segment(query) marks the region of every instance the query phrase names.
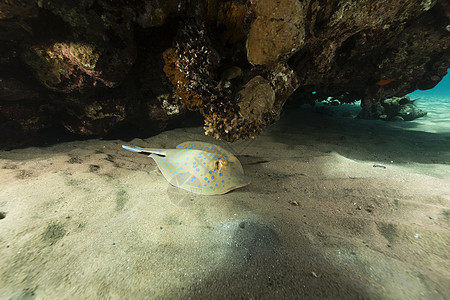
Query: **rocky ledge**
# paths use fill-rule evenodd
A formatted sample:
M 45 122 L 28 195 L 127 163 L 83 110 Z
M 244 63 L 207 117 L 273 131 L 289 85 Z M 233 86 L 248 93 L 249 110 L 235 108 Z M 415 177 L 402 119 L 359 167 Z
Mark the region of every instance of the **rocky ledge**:
M 394 96 L 401 97 L 414 90 L 432 88 L 442 79 L 450 65 L 450 4 L 444 0 L 398 1 L 300 0 L 137 0 L 133 1 L 89 0 L 74 1 L 62 0 L 1 0 L 0 5 L 0 138 L 2 145 L 20 145 L 41 129 L 62 126 L 73 133 L 86 136 L 104 136 L 115 130 L 128 126 L 149 133 L 164 129 L 168 125 L 195 117 L 188 111 L 198 111 L 203 115 L 206 134 L 229 141 L 255 137 L 265 127 L 277 121 L 285 101 L 292 95 L 294 101 L 308 103 L 334 98 L 345 104 L 362 99 L 362 106 L 367 108 Z

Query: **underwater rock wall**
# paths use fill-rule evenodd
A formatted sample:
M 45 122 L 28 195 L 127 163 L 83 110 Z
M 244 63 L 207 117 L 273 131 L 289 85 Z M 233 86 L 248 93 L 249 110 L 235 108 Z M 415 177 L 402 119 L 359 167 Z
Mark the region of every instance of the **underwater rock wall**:
M 130 125 L 149 133 L 161 130 L 168 124 L 192 117 L 188 111 L 199 111 L 204 118 L 206 134 L 229 141 L 255 137 L 265 127 L 277 121 L 285 101 L 294 93 L 293 100 L 304 103 L 323 100 L 332 97 L 343 102 L 361 100 L 364 108 L 392 96 L 402 96 L 414 90 L 431 88 L 441 80 L 450 64 L 450 6 L 447 1 L 425 0 L 421 1 L 281 0 L 141 0 L 131 1 L 87 0 L 78 1 L 4 0 L 0 2 L 0 138 L 2 145 L 18 145 L 25 141 L 37 131 L 57 125 L 77 134 L 89 136 L 104 136 L 118 128 Z

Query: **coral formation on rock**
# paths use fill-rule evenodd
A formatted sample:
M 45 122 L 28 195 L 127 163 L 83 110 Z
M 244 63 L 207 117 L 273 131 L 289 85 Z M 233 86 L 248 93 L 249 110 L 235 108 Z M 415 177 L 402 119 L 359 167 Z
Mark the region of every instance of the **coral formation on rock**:
M 219 139 L 234 141 L 240 138 L 253 138 L 262 131 L 262 128 L 271 124 L 277 120 L 284 102 L 299 85 L 295 74 L 286 63 L 301 39 L 301 34 L 291 30 L 301 22 L 293 21 L 289 18 L 273 27 L 267 40 L 277 38 L 280 43 L 276 43 L 274 48 L 268 51 L 259 51 L 256 44 L 263 25 L 261 20 L 257 23 L 247 21 L 256 16 L 252 13 L 261 11 L 261 18 L 269 18 L 271 9 L 266 7 L 270 3 L 252 4 L 243 0 L 243 5 L 229 4 L 220 6 L 217 19 L 223 21 L 224 30 L 217 32 L 208 29 L 204 22 L 198 21 L 214 18 L 210 12 L 203 16 L 197 13 L 180 30 L 175 41 L 175 48 L 170 48 L 163 52 L 166 64 L 164 69 L 168 77 L 176 87 L 177 92 L 189 110 L 200 110 L 205 120 L 205 133 Z M 285 10 L 276 11 L 275 16 L 281 17 L 286 11 L 291 11 L 292 7 L 277 4 Z M 225 24 L 237 29 L 238 33 L 234 40 Z M 231 22 L 224 19 L 225 15 L 238 17 L 240 21 Z M 295 8 L 293 17 L 299 8 L 298 1 L 287 1 Z M 250 63 L 256 65 L 265 64 L 267 68 L 251 67 Z M 276 37 L 275 32 L 284 33 L 285 37 Z M 225 14 L 224 10 L 231 7 L 232 11 Z M 246 36 L 245 49 L 242 48 Z M 232 40 L 235 45 L 229 45 Z
M 427 113 L 421 109 L 417 108 L 414 103 L 418 99 L 412 100 L 407 96 L 405 97 L 395 97 L 386 99 L 375 104 L 370 107 L 364 107 L 360 112 L 357 117 L 359 118 L 366 119 L 392 121 L 410 121 L 427 115 Z
M 75 134 L 103 136 L 123 125 L 132 125 L 145 131 L 160 130 L 171 122 L 179 122 L 188 111 L 199 111 L 204 120 L 206 134 L 229 141 L 255 137 L 265 127 L 277 121 L 285 101 L 292 95 L 292 100 L 307 103 L 334 98 L 343 103 L 362 100 L 362 107 L 368 107 L 394 96 L 402 96 L 414 90 L 432 88 L 445 75 L 450 64 L 450 32 L 449 27 L 450 5 L 444 0 L 421 1 L 283 0 L 192 0 L 84 1 L 22 0 L 0 2 L 0 128 L 2 143 L 19 144 L 38 130 L 61 124 Z

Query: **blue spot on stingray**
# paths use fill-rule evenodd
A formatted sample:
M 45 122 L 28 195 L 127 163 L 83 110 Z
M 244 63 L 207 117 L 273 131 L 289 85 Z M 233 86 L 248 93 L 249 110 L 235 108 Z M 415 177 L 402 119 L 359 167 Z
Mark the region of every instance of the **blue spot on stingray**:
M 230 177 L 232 175 L 231 171 L 230 173 Z
M 215 184 L 216 188 L 218 185 L 219 184 Z
M 214 172 L 211 170 L 210 169 L 209 174 L 212 174 Z
M 211 180 L 215 179 L 214 178 L 214 176 L 211 176 Z
M 223 176 L 223 174 L 221 173 L 218 174 L 221 176 Z
M 208 185 L 204 184 L 204 188 L 205 187 Z
M 212 185 L 211 187 L 210 185 L 210 189 L 213 189 Z
M 205 177 L 204 180 L 207 180 L 209 178 Z
M 207 163 L 203 162 L 204 165 Z
M 193 163 L 194 164 L 196 164 L 195 160 Z
M 198 169 L 197 167 L 196 171 L 200 171 L 199 167 Z
M 220 181 L 223 183 L 224 183 L 224 180 Z
M 187 163 L 184 163 L 184 165 L 187 165 Z
M 177 165 L 179 165 L 179 162 L 176 162 Z
M 182 170 L 184 168 L 181 167 L 179 168 L 178 169 L 178 170 Z

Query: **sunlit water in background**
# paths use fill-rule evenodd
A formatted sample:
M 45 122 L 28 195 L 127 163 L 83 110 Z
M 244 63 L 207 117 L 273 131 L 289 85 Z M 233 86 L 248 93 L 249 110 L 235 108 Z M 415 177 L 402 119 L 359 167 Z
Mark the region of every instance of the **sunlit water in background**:
M 411 99 L 421 98 L 415 102 L 417 107 L 427 112 L 427 116 L 410 122 L 415 123 L 421 127 L 426 126 L 428 132 L 441 133 L 450 133 L 450 69 L 448 69 L 448 73 L 441 81 L 441 82 L 432 89 L 423 91 L 418 90 L 410 94 L 409 95 Z
M 389 122 L 389 127 L 400 128 L 404 130 L 411 130 L 442 134 L 450 136 L 450 68 L 448 73 L 441 81 L 441 82 L 432 89 L 423 91 L 418 90 L 408 95 L 411 100 L 418 99 L 414 104 L 419 108 L 427 112 L 426 116 L 411 121 L 397 122 Z M 334 113 L 337 116 L 344 116 L 350 112 L 353 117 L 357 115 L 361 109 L 361 101 L 358 101 L 353 104 L 345 104 L 335 107 L 328 106 Z M 325 106 L 321 103 L 316 103 L 316 107 Z M 374 122 L 385 122 L 387 121 L 375 120 L 371 120 Z

